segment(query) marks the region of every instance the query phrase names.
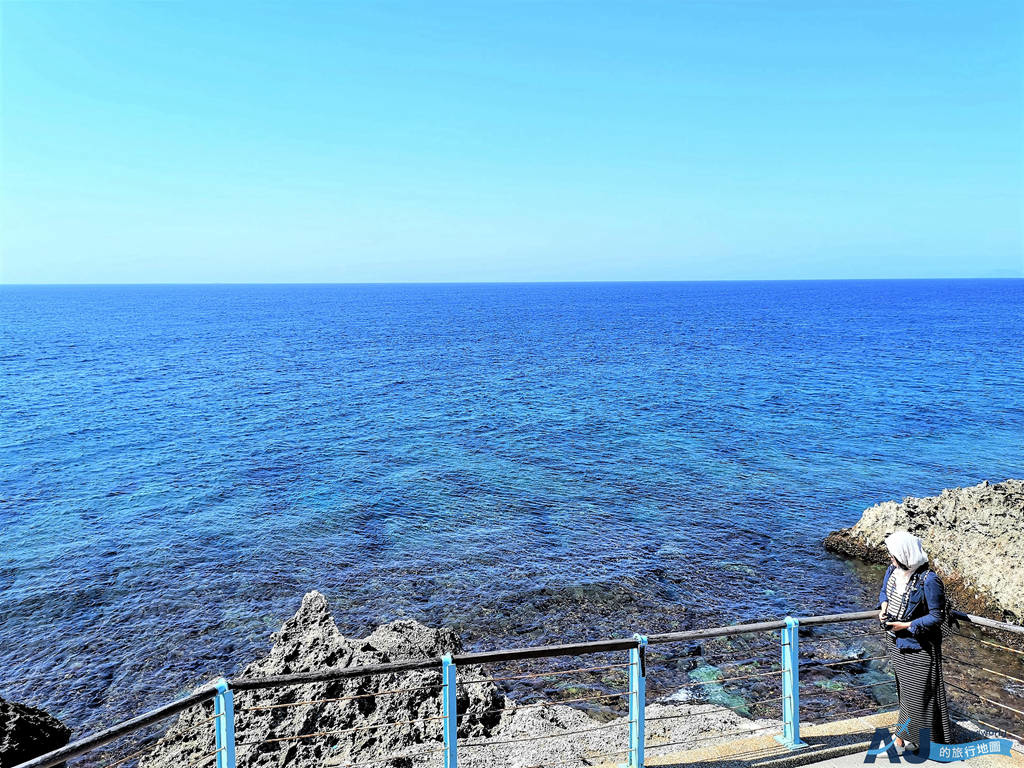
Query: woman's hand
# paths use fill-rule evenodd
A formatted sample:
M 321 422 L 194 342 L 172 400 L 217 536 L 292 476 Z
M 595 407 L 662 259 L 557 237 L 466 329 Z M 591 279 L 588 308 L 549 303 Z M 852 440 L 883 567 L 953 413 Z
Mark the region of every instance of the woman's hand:
M 909 622 L 891 622 L 887 624 L 888 628 L 894 631 L 900 631 L 907 630 L 911 627 Z
M 878 616 L 880 623 L 885 623 L 887 614 L 887 602 L 882 602 L 880 611 Z

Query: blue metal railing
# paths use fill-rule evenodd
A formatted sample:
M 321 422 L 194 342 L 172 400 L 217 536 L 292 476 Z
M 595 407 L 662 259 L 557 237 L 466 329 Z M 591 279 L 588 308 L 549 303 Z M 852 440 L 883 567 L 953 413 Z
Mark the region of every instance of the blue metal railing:
M 648 638 L 636 633 L 637 647 L 630 650 L 629 673 L 629 713 L 628 717 L 629 729 L 629 768 L 643 768 L 644 762 L 646 696 L 646 662 L 645 655 Z
M 443 760 L 444 768 L 457 768 L 457 689 L 456 666 L 449 654 L 442 658 L 442 704 L 444 755 Z
M 792 617 L 786 617 L 786 625 L 781 631 L 782 682 L 783 690 L 782 698 L 783 706 L 783 734 L 775 738 L 789 749 L 797 749 L 808 745 L 800 739 L 799 705 L 799 620 Z
M 458 671 L 460 666 L 565 656 L 628 651 L 628 670 L 628 749 L 619 754 L 626 754 L 628 768 L 645 767 L 646 725 L 646 654 L 648 645 L 699 640 L 776 630 L 780 631 L 781 695 L 764 701 L 779 700 L 782 706 L 782 733 L 774 737 L 789 750 L 808 746 L 800 736 L 800 675 L 799 628 L 877 618 L 875 610 L 856 613 L 798 618 L 790 617 L 778 621 L 646 636 L 638 634 L 628 639 L 451 655 L 440 658 L 295 674 L 275 677 L 228 680 L 222 678 L 185 698 L 21 764 L 15 768 L 50 768 L 92 751 L 123 736 L 212 700 L 215 755 L 215 768 L 236 768 L 234 692 L 423 670 L 440 669 L 441 715 L 425 719 L 442 721 L 443 768 L 457 768 L 459 746 L 457 701 Z M 1024 634 L 1024 627 L 958 613 L 960 619 L 984 627 Z M 854 662 L 840 661 L 833 664 L 865 662 L 873 659 L 861 659 Z M 483 742 L 463 746 L 487 746 Z M 764 677 L 762 672 L 748 677 Z
M 214 704 L 215 751 L 217 768 L 235 768 L 236 764 L 235 747 L 235 721 L 233 701 L 233 692 L 228 681 L 221 677 L 215 684 L 216 692 Z

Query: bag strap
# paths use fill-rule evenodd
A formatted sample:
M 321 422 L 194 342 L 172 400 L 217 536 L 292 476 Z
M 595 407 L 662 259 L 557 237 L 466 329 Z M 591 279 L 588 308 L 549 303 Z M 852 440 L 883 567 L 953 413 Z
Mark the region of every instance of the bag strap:
M 931 571 L 928 569 L 923 571 L 917 571 L 912 575 L 902 596 L 898 614 L 898 621 L 906 621 L 905 613 L 909 602 L 909 595 L 927 575 Z

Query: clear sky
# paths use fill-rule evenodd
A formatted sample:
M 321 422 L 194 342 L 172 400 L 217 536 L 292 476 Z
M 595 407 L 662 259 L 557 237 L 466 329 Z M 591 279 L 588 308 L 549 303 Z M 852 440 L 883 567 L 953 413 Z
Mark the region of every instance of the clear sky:
M 689 2 L 311 2 L 0 2 L 2 71 L 0 282 L 316 282 L 761 279 L 881 277 L 1020 276 L 1024 271 L 1024 108 L 1021 3 L 921 1 Z

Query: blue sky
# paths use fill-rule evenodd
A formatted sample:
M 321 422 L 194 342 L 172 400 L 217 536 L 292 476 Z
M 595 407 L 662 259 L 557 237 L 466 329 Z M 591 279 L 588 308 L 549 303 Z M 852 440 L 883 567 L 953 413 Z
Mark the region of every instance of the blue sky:
M 1018 3 L 915 2 L 425 3 L 40 2 L 0 2 L 2 75 L 0 282 L 322 282 L 747 279 L 1020 276 L 1024 271 L 1023 13 Z

